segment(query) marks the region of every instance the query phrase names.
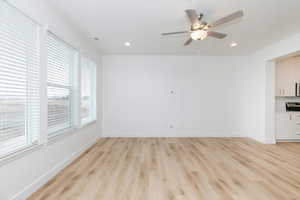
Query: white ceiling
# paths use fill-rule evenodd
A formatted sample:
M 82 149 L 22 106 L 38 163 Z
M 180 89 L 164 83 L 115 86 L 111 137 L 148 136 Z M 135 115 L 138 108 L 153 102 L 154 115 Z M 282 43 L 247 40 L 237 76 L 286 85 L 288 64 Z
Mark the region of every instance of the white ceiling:
M 47 0 L 63 15 L 75 26 L 79 29 L 88 37 L 100 37 L 100 41 L 95 42 L 104 54 L 188 54 L 211 55 L 245 55 L 253 52 L 276 41 L 300 31 L 300 0 Z M 183 10 L 192 8 L 204 13 L 206 22 L 211 22 L 235 11 L 242 9 L 245 13 L 245 17 L 232 23 L 216 28 L 216 31 L 227 33 L 229 35 L 225 40 L 221 40 L 210 38 L 204 41 L 193 42 L 190 46 L 184 47 L 183 44 L 188 37 L 184 35 L 163 37 L 159 33 L 186 30 L 189 28 L 189 22 Z M 228 47 L 231 41 L 236 41 L 239 45 L 233 48 Z M 123 46 L 128 40 L 133 45 L 129 47 Z

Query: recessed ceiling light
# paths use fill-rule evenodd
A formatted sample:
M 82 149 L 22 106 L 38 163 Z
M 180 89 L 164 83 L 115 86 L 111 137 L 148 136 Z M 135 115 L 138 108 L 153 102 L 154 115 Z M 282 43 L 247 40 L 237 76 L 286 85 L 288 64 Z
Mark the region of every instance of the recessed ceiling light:
M 230 46 L 233 47 L 237 46 L 238 44 L 239 43 L 232 41 L 234 42 L 231 42 Z
M 127 46 L 131 46 L 131 43 L 129 42 L 125 42 L 124 45 Z
M 87 37 L 90 39 L 96 41 L 100 40 L 99 37 L 95 37 L 97 36 L 93 37 Z

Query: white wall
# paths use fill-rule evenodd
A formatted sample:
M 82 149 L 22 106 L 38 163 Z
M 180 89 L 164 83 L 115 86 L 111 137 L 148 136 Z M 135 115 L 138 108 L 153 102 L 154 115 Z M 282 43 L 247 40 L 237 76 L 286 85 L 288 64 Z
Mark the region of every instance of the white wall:
M 90 125 L 82 129 L 55 142 L 48 146 L 44 146 L 31 152 L 21 156 L 20 158 L 0 166 L 0 200 L 19 199 L 25 199 L 27 195 L 46 181 L 52 176 L 59 171 L 59 169 L 77 156 L 82 151 L 94 143 L 100 137 L 101 131 L 101 101 L 102 97 L 101 86 L 101 79 L 98 79 L 98 122 Z M 61 37 L 65 40 L 81 50 L 86 55 L 90 57 L 97 62 L 99 67 L 98 72 L 99 77 L 102 77 L 101 61 L 99 52 L 94 46 L 75 29 L 51 8 L 48 4 L 46 0 L 28 0 L 24 1 L 14 0 L 8 0 L 14 5 L 28 15 L 43 25 L 48 25 L 49 29 Z
M 240 96 L 240 100 L 242 103 L 240 115 L 240 119 L 243 123 L 241 125 L 243 134 L 248 137 L 255 139 L 261 142 L 264 142 L 264 138 L 263 136 L 265 132 L 265 111 L 266 105 L 265 107 L 266 85 L 266 72 L 265 74 L 266 69 L 264 66 L 259 68 L 259 61 L 252 55 L 245 57 L 245 64 L 243 68 L 243 72 L 241 75 L 242 83 L 241 81 L 241 86 L 243 89 L 242 93 Z
M 274 143 L 275 122 L 273 117 L 275 105 L 273 86 L 274 80 L 274 64 L 270 61 L 300 51 L 300 34 L 296 34 L 258 51 L 254 54 L 243 57 L 207 57 L 185 56 L 128 56 L 124 55 L 104 56 L 103 61 L 103 85 L 104 98 L 103 103 L 103 135 L 107 137 L 124 136 L 137 136 L 141 137 L 164 136 L 247 136 L 264 143 Z M 171 90 L 175 91 L 174 95 L 169 94 Z M 219 106 L 220 101 L 223 106 Z M 211 109 L 212 105 L 217 105 Z
M 107 137 L 165 137 L 220 136 L 224 137 L 237 136 L 244 136 L 243 128 L 245 123 L 244 119 L 241 115 L 245 114 L 244 109 L 249 104 L 245 104 L 243 96 L 245 92 L 244 83 L 247 78 L 247 67 L 246 62 L 249 60 L 244 57 L 210 57 L 188 56 L 147 56 L 113 55 L 103 57 L 103 135 Z M 173 95 L 170 91 L 174 91 Z
M 142 136 L 146 137 L 155 136 L 229 136 L 236 135 L 247 136 L 264 143 L 274 143 L 275 123 L 273 115 L 275 107 L 274 94 L 272 86 L 274 82 L 274 72 L 272 60 L 281 57 L 300 51 L 300 33 L 287 38 L 258 51 L 254 54 L 243 57 L 208 57 L 162 56 L 104 56 L 104 70 L 103 135 L 108 137 L 121 136 Z M 217 108 L 213 111 L 209 110 L 209 106 L 225 99 L 223 108 Z M 211 92 L 217 88 L 216 83 L 220 83 L 220 89 L 225 91 L 221 96 Z M 174 95 L 169 94 L 169 90 L 176 90 Z M 232 107 L 231 101 L 235 102 L 236 107 Z M 175 128 L 169 129 L 171 123 Z M 232 79 L 226 80 L 226 77 L 233 77 Z

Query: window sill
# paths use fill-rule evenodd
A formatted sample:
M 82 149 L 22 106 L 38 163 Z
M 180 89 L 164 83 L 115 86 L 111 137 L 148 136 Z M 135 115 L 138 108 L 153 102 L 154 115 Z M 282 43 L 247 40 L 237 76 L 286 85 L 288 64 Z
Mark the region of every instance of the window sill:
M 92 125 L 93 124 L 94 124 L 98 121 L 96 120 L 91 120 L 93 121 L 89 121 L 83 124 L 82 124 L 80 128 L 84 128 Z
M 90 126 L 96 123 L 97 121 L 98 120 L 94 120 L 87 123 L 86 123 L 79 128 L 71 128 L 63 130 L 58 132 L 54 135 L 48 138 L 48 141 L 44 144 L 34 144 L 26 146 L 23 147 L 18 150 L 15 151 L 1 157 L 0 158 L 0 167 L 13 161 L 20 159 L 25 156 L 33 152 L 42 148 L 43 148 L 43 146 L 51 145 L 67 137 L 77 133 L 79 131 L 83 128 Z
M 75 128 L 67 128 L 69 129 L 65 129 L 57 132 L 53 135 L 49 137 L 48 138 L 47 145 L 50 145 L 55 143 L 65 138 L 66 137 L 67 137 L 74 134 L 79 130 L 81 129 Z
M 90 126 L 95 123 L 96 123 L 96 120 L 92 120 L 94 121 L 91 121 L 85 124 L 78 128 L 72 128 L 66 129 L 59 131 L 54 135 L 49 137 L 48 140 L 47 145 L 50 145 L 59 141 L 65 138 L 66 137 L 70 136 L 77 133 L 79 131 L 83 128 Z
M 3 156 L 3 157 L 0 158 L 0 167 L 8 163 L 16 160 L 21 158 L 26 155 L 41 148 L 44 145 L 42 144 L 33 144 L 31 145 L 25 146 L 21 148 L 20 149 Z

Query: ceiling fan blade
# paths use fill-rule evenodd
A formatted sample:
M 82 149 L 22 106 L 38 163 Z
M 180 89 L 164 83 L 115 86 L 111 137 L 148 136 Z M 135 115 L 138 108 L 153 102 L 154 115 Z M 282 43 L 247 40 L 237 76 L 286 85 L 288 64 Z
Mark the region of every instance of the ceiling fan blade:
M 194 39 L 190 38 L 184 43 L 184 46 L 188 46 L 193 40 Z
M 193 26 L 195 25 L 199 25 L 201 24 L 199 20 L 199 17 L 196 10 L 192 9 L 189 9 L 185 10 L 185 11 Z
M 227 23 L 236 19 L 244 16 L 244 14 L 242 10 L 235 12 L 229 15 L 214 22 L 210 24 L 210 27 L 215 27 L 221 25 L 225 23 Z
M 163 33 L 160 35 L 164 36 L 169 35 L 182 34 L 189 33 L 189 31 L 177 31 L 179 32 L 175 32 Z
M 220 33 L 218 32 L 211 31 L 207 32 L 208 34 L 208 36 L 220 39 L 224 39 L 227 35 L 227 34 Z

